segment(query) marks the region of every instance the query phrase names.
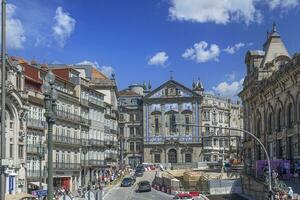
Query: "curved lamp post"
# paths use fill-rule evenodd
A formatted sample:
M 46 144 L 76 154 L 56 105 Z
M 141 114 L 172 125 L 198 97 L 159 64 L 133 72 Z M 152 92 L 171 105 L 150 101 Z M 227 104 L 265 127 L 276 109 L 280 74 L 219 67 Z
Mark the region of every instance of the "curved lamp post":
M 55 88 L 54 89 L 55 75 L 51 72 L 53 71 L 50 71 L 46 74 L 44 82 L 41 88 L 42 91 L 44 95 L 45 110 L 45 114 L 46 120 L 48 124 L 48 137 L 47 141 L 48 151 L 48 176 L 47 185 L 48 189 L 47 194 L 47 199 L 49 200 L 53 200 L 54 196 L 53 187 L 53 124 L 55 123 L 56 113 L 56 108 L 57 92 Z
M 270 197 L 271 200 L 275 199 L 274 198 L 272 190 L 272 180 L 270 159 L 267 151 L 265 147 L 261 141 L 260 140 L 260 139 L 255 136 L 255 135 L 248 131 L 243 129 L 237 128 L 227 127 L 223 127 L 202 125 L 190 124 L 186 124 L 176 123 L 175 126 L 178 125 L 182 125 L 186 126 L 187 125 L 197 127 L 207 127 L 223 129 L 230 130 L 239 131 L 249 135 L 253 138 L 259 143 L 263 150 L 266 156 L 268 165 L 268 174 L 269 172 L 268 181 L 268 186 Z

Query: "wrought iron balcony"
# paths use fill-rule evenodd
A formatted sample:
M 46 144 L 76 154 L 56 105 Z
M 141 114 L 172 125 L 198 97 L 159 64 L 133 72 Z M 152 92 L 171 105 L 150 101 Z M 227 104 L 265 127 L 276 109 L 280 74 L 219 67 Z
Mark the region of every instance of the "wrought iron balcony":
M 116 153 L 107 153 L 106 156 L 105 160 L 111 160 L 116 161 L 118 158 L 118 154 Z
M 105 105 L 103 101 L 99 101 L 92 98 L 89 98 L 89 102 L 95 105 L 105 108 Z
M 40 129 L 45 129 L 47 127 L 47 123 L 44 121 L 38 119 L 28 118 L 27 125 L 27 127 L 35 128 Z
M 85 125 L 89 125 L 91 124 L 91 120 L 85 118 L 79 115 L 75 114 L 65 111 L 57 109 L 56 112 L 57 118 L 71 122 L 80 123 Z
M 28 169 L 27 172 L 27 177 L 30 178 L 39 178 L 40 174 L 40 170 L 38 169 Z M 42 170 L 42 177 L 45 177 L 46 175 L 46 171 Z
M 93 146 L 104 146 L 104 141 L 102 140 L 94 139 L 90 139 L 90 144 Z
M 105 165 L 105 161 L 104 160 L 90 159 L 88 161 L 88 165 L 91 166 L 104 166 Z
M 91 141 L 88 139 L 81 139 L 81 145 L 84 146 L 90 146 L 91 145 Z
M 59 162 L 55 162 L 53 163 L 53 167 L 54 169 L 69 170 L 80 170 L 81 168 L 81 164 L 79 163 L 75 163 Z
M 76 138 L 65 136 L 58 135 L 54 135 L 53 140 L 53 142 L 63 144 L 72 145 L 76 144 L 74 145 L 80 145 L 81 144 L 81 140 Z M 79 148 L 81 146 L 78 146 L 78 147 Z
M 38 144 L 27 144 L 26 147 L 26 152 L 29 153 L 34 154 L 38 154 L 39 152 L 38 153 L 40 145 Z

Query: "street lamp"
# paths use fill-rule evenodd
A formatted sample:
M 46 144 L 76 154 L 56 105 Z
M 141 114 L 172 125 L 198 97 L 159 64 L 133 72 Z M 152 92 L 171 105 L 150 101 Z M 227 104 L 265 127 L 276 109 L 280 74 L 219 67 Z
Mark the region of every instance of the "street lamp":
M 56 113 L 56 108 L 57 92 L 54 87 L 55 77 L 55 75 L 50 71 L 46 74 L 44 82 L 41 88 L 42 91 L 44 95 L 45 110 L 45 114 L 46 120 L 48 124 L 48 137 L 47 141 L 48 151 L 48 174 L 47 187 L 48 185 L 47 198 L 49 200 L 53 200 L 54 196 L 53 187 L 53 124 L 55 123 Z
M 42 182 L 42 162 L 45 152 L 44 145 L 43 147 L 42 142 L 40 139 L 39 147 L 37 147 L 38 156 L 39 160 L 39 189 L 41 190 L 43 189 L 42 184 L 43 180 Z

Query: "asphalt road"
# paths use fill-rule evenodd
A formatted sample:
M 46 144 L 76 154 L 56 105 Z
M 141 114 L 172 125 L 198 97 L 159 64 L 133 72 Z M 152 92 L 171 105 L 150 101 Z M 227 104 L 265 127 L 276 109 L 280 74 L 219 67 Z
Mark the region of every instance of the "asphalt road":
M 155 172 L 145 172 L 143 176 L 144 177 L 137 177 L 136 182 L 133 186 L 129 187 L 120 187 L 120 185 L 117 186 L 113 188 L 105 195 L 104 200 L 168 200 L 173 198 L 173 196 L 157 191 L 156 190 L 152 188 L 151 192 L 147 192 L 139 193 L 136 192 L 138 182 L 143 180 L 147 180 L 152 183 L 153 178 L 154 180 Z

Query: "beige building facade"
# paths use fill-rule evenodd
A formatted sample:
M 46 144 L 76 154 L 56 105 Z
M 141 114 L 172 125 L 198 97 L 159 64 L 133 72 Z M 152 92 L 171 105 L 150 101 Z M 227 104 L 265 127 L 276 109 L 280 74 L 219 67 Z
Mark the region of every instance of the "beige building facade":
M 243 85 L 243 89 L 240 95 L 243 103 L 244 111 L 244 128 L 253 133 L 261 140 L 267 149 L 271 159 L 289 159 L 292 163 L 300 160 L 300 54 L 296 53 L 292 55 L 289 54 L 276 28 L 276 25 L 273 25 L 273 30 L 268 36 L 266 41 L 263 46 L 263 50 L 248 51 L 245 58 L 245 62 L 247 69 L 247 73 Z M 256 160 L 267 159 L 261 147 L 248 136 L 245 136 L 245 163 L 248 168 L 254 168 Z

